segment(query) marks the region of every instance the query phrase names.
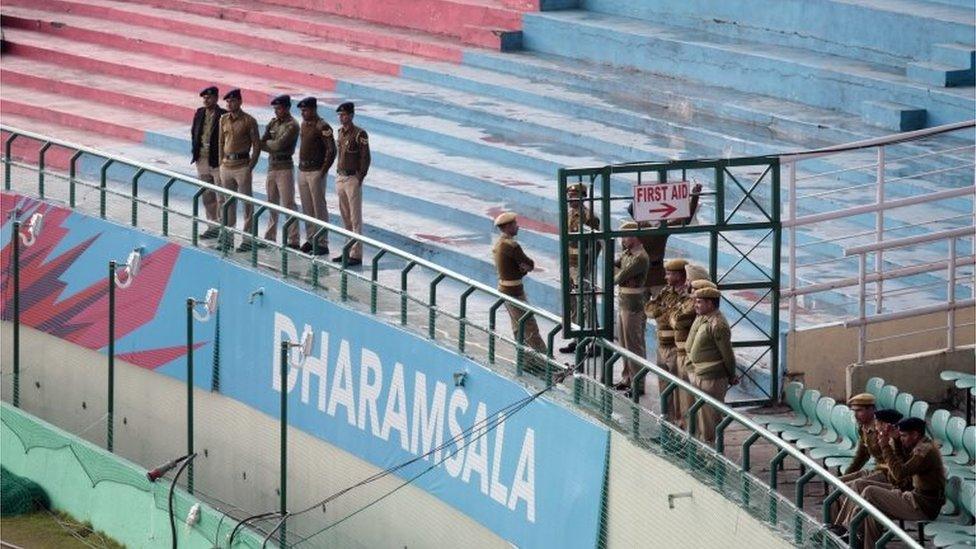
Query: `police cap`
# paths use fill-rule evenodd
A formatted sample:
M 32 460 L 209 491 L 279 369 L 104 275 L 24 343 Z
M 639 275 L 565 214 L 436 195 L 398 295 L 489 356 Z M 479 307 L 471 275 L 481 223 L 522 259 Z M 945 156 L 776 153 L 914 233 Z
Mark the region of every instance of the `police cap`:
M 242 98 L 241 94 L 241 90 L 235 88 L 226 93 L 223 97 L 224 101 L 231 99 L 236 99 L 240 100 Z
M 875 406 L 876 401 L 875 396 L 869 393 L 861 393 L 851 397 L 848 401 L 848 406 L 853 409 L 855 408 L 864 407 Z
M 199 94 L 200 97 L 210 96 L 211 95 L 216 96 L 220 93 L 216 86 L 209 86 L 200 91 Z
M 517 219 L 517 214 L 514 212 L 508 211 L 510 212 L 505 212 L 497 216 L 494 221 L 494 226 L 499 227 L 512 222 Z
M 695 291 L 693 295 L 695 298 L 712 299 L 719 299 L 721 296 L 721 292 L 716 288 L 709 287 L 705 287 Z
M 337 113 L 340 113 L 344 112 L 350 114 L 354 114 L 355 107 L 353 102 L 344 102 L 338 106 L 336 110 Z
M 699 280 L 709 280 L 709 273 L 704 267 L 697 265 L 689 263 L 685 268 L 687 279 L 688 280 L 693 282 Z
M 889 424 L 896 424 L 903 418 L 903 414 L 902 414 L 896 410 L 890 409 L 875 410 L 874 416 L 876 420 Z
M 716 284 L 710 280 L 706 279 L 700 279 L 692 280 L 690 284 L 691 284 L 692 289 L 696 290 L 708 287 L 709 288 L 717 288 Z
M 297 104 L 298 108 L 310 108 L 314 109 L 317 108 L 317 101 L 315 97 L 310 96 L 303 99 Z
M 677 259 L 672 259 L 665 262 L 664 267 L 666 271 L 680 271 L 684 272 L 686 267 L 688 263 L 687 260 L 680 258 L 675 258 Z
M 634 221 L 626 221 L 620 224 L 620 230 L 634 230 L 638 228 L 638 224 Z
M 925 421 L 919 418 L 909 417 L 898 422 L 897 426 L 900 432 L 915 432 L 924 434 L 926 425 L 925 426 Z
M 271 100 L 270 105 L 274 106 L 281 105 L 279 106 L 290 107 L 291 105 L 291 99 L 289 95 L 285 94 L 276 97 Z

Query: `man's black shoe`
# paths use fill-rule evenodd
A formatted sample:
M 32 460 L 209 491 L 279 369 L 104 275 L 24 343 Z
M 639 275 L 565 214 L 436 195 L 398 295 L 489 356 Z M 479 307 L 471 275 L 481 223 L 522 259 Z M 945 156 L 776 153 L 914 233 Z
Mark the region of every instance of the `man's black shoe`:
M 349 258 L 347 262 L 347 266 L 351 267 L 354 266 L 358 266 L 362 264 L 362 259 L 360 258 Z
M 325 256 L 329 255 L 330 251 L 328 246 L 323 246 L 325 247 L 320 247 L 316 253 L 315 251 L 315 255 L 320 256 Z
M 210 227 L 198 237 L 203 240 L 208 240 L 216 238 L 219 236 L 220 232 L 219 228 L 215 227 Z
M 240 253 L 241 252 L 247 252 L 251 251 L 253 246 L 251 241 L 246 239 L 237 247 L 236 251 Z
M 567 345 L 563 347 L 559 348 L 559 352 L 564 353 L 575 353 L 577 346 L 577 342 L 574 340 Z
M 306 242 L 301 245 L 300 251 L 307 254 L 311 253 L 313 249 L 313 246 L 311 242 L 306 241 Z
M 291 249 L 300 251 L 301 249 L 301 247 L 296 243 L 288 243 L 286 246 L 286 247 Z
M 342 261 L 342 256 L 336 256 L 331 259 L 331 261 L 334 263 L 341 263 Z

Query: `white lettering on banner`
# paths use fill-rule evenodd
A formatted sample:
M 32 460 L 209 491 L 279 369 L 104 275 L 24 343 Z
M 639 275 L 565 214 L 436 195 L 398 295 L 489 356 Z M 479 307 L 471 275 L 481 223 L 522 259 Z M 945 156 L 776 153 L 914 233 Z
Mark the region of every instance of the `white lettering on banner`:
M 434 463 L 444 459 L 440 465 L 449 476 L 477 490 L 490 501 L 522 515 L 520 501 L 524 506 L 525 521 L 535 523 L 535 430 L 527 427 L 523 435 L 515 472 L 505 470 L 503 457 L 506 434 L 503 414 L 489 420 L 485 402 L 470 402 L 463 388 L 455 388 L 449 395 L 447 382 L 430 378 L 423 372 L 414 372 L 413 392 L 408 400 L 403 364 L 396 362 L 391 371 L 384 371 L 380 357 L 372 350 L 362 346 L 357 370 L 348 340 L 339 340 L 330 380 L 329 371 L 329 333 L 322 331 L 314 343 L 320 347 L 318 355 L 311 354 L 296 369 L 297 357 L 293 357 L 289 366 L 287 389 L 291 393 L 301 378 L 300 396 L 302 404 L 309 405 L 311 378 L 317 377 L 317 397 L 315 406 L 329 422 L 334 418 L 386 442 L 399 445 L 402 450 L 417 456 L 424 455 L 451 439 L 451 445 L 432 454 Z M 292 319 L 277 311 L 274 315 L 274 356 L 272 362 L 272 389 L 280 393 L 280 343 L 284 336 L 289 341 L 298 341 L 298 331 Z M 379 402 L 384 386 L 388 388 L 381 415 Z M 399 434 L 399 441 L 389 440 L 394 430 Z M 474 404 L 473 419 L 467 414 Z M 358 370 L 358 381 L 352 374 Z M 478 479 L 472 484 L 472 475 Z
M 656 184 L 643 184 L 634 186 L 634 219 L 639 222 L 646 221 L 663 221 L 691 217 L 690 208 L 691 193 L 689 182 L 685 181 Z

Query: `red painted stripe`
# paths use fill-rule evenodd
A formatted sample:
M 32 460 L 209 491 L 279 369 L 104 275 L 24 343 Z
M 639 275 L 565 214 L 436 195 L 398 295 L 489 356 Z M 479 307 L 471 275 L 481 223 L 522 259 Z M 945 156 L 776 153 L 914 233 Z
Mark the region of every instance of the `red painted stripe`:
M 11 156 L 16 160 L 26 162 L 33 165 L 37 165 L 39 151 L 42 143 L 22 137 L 14 140 L 11 151 Z M 55 145 L 48 149 L 45 154 L 45 163 L 46 167 L 62 170 L 68 170 L 71 156 L 73 156 L 74 150 L 60 147 Z M 10 134 L 5 131 L 0 132 L 0 140 L 5 141 Z
M 400 67 L 398 63 L 393 63 L 371 56 L 352 55 L 309 44 L 301 44 L 263 38 L 257 38 L 249 33 L 215 28 L 211 26 L 192 23 L 178 18 L 168 18 L 101 6 L 62 0 L 5 0 L 5 4 L 49 11 L 66 12 L 82 16 L 109 20 L 134 26 L 153 28 L 198 37 L 205 37 L 243 46 L 256 48 L 291 56 L 307 57 L 330 63 L 358 68 L 375 72 L 396 76 L 400 74 Z
M 154 114 L 182 122 L 192 119 L 195 108 L 167 103 L 130 94 L 124 92 L 60 81 L 53 77 L 42 77 L 18 72 L 7 68 L 4 72 L 4 84 L 19 86 L 56 93 L 74 98 L 81 99 Z
M 420 37 L 407 37 L 394 34 L 385 34 L 378 29 L 366 29 L 314 21 L 304 20 L 293 15 L 244 9 L 233 6 L 225 6 L 181 0 L 129 0 L 132 2 L 172 10 L 233 21 L 252 23 L 315 36 L 330 40 L 411 54 L 438 60 L 458 63 L 462 61 L 463 55 L 462 48 L 425 40 Z
M 29 30 L 60 36 L 74 40 L 96 43 L 120 49 L 139 52 L 201 65 L 223 68 L 230 67 L 239 72 L 253 72 L 271 80 L 276 80 L 299 84 L 313 88 L 335 89 L 336 79 L 326 76 L 316 75 L 284 67 L 275 67 L 222 54 L 195 50 L 190 48 L 142 39 L 137 40 L 119 36 L 109 32 L 104 32 L 65 26 L 54 23 L 23 18 L 4 14 L 0 19 L 4 26 Z
M 2 102 L 2 112 L 33 118 L 66 126 L 88 130 L 101 134 L 140 143 L 144 141 L 144 134 L 142 130 L 85 116 L 54 110 L 52 105 L 38 106 L 4 98 Z
M 67 53 L 63 51 L 20 43 L 14 38 L 9 43 L 9 51 L 11 55 L 62 65 L 102 74 L 126 78 L 195 92 L 211 85 L 216 85 L 223 89 L 229 89 L 239 86 L 234 83 L 200 79 L 183 75 L 139 68 L 119 62 L 115 62 Z M 267 90 L 259 90 L 243 87 L 241 92 L 246 103 L 264 104 L 277 94 Z

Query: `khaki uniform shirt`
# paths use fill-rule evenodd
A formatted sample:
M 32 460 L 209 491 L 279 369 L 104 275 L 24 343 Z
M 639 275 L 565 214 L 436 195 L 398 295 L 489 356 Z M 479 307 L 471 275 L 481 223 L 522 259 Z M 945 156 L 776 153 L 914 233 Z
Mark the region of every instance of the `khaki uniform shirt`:
M 671 326 L 671 315 L 679 305 L 686 294 L 683 287 L 677 288 L 667 286 L 656 296 L 647 302 L 646 309 L 646 314 L 656 322 L 658 343 L 664 346 L 674 346 L 675 342 L 674 333 Z
M 501 234 L 493 247 L 493 256 L 499 279 L 499 291 L 504 294 L 517 297 L 524 294 L 522 279 L 526 274 L 534 269 L 534 261 L 527 256 L 515 238 L 506 234 Z
M 268 170 L 290 169 L 294 167 L 293 157 L 299 134 L 299 125 L 293 116 L 289 114 L 283 120 L 275 116 L 268 124 L 261 140 L 261 149 L 269 153 Z
M 584 205 L 578 208 L 570 207 L 568 215 L 568 228 L 570 234 L 577 234 L 581 233 L 581 228 L 585 226 L 598 231 L 600 227 L 600 219 L 594 215 Z M 578 242 L 571 242 L 569 245 L 569 253 L 571 256 L 578 255 Z
M 371 161 L 368 137 L 366 131 L 353 125 L 349 129 L 339 128 L 337 135 L 338 156 L 337 167 L 339 175 L 356 175 L 361 184 L 367 174 Z
M 705 379 L 717 379 L 725 377 L 731 382 L 735 376 L 735 357 L 731 342 L 731 329 L 725 317 L 720 311 L 716 310 L 710 314 L 696 317 L 689 331 L 687 342 L 687 359 L 689 364 L 686 368 L 694 372 L 695 376 Z
M 260 151 L 260 138 L 257 121 L 250 115 L 241 110 L 236 113 L 226 113 L 220 118 L 219 155 L 222 167 L 237 168 L 250 165 L 253 155 Z M 248 155 L 238 158 L 229 159 L 228 155 Z
M 301 143 L 299 151 L 299 170 L 304 171 L 315 171 L 322 170 L 327 172 L 335 160 L 336 156 L 336 145 L 333 131 L 330 125 L 318 116 L 310 121 L 302 121 L 300 130 L 301 136 Z
M 614 278 L 614 282 L 619 288 L 618 304 L 621 310 L 632 312 L 640 311 L 644 306 L 645 300 L 643 283 L 649 263 L 648 257 L 642 247 L 636 246 L 633 248 L 624 250 L 617 262 L 619 269 Z
M 945 500 L 945 488 L 946 482 L 944 466 L 939 448 L 930 438 L 924 437 L 910 451 L 898 452 L 893 445 L 883 445 L 882 450 L 890 473 L 901 480 L 911 478 L 912 484 L 912 495 L 919 509 L 931 519 L 937 517 Z
M 686 356 L 686 345 L 691 326 L 696 318 L 696 314 L 694 310 L 694 297 L 686 293 L 675 306 L 671 311 L 670 322 L 678 356 Z

